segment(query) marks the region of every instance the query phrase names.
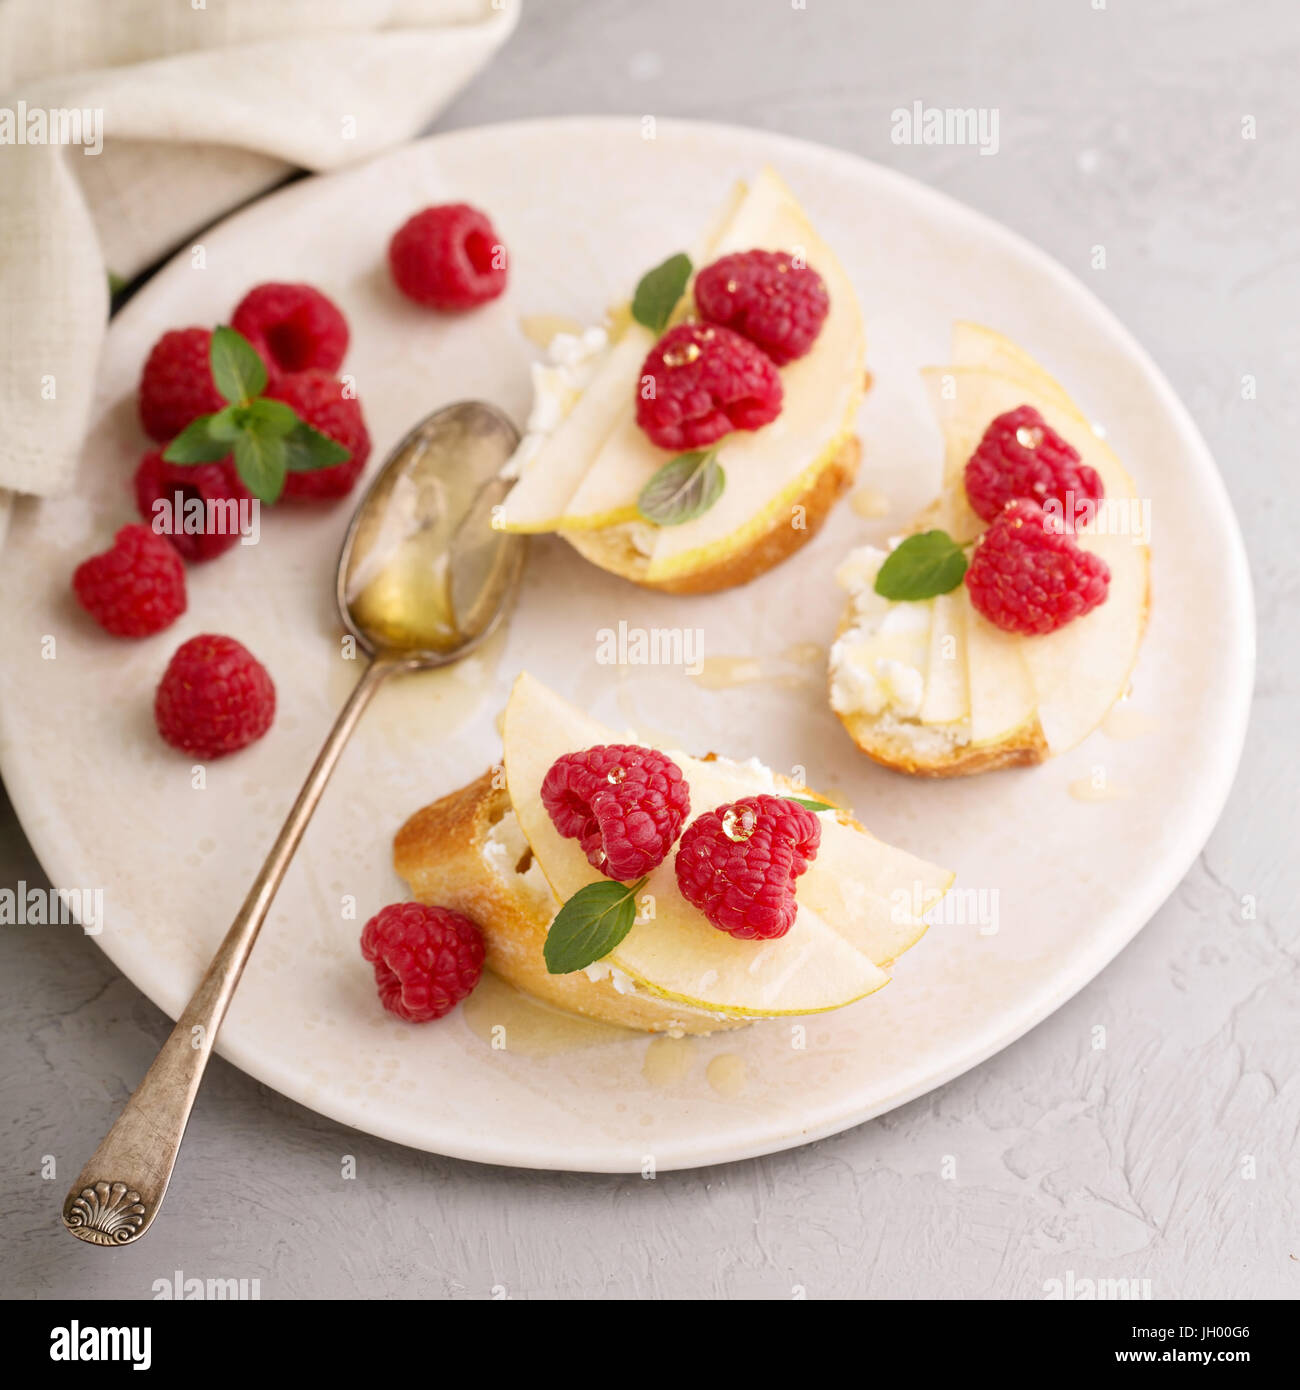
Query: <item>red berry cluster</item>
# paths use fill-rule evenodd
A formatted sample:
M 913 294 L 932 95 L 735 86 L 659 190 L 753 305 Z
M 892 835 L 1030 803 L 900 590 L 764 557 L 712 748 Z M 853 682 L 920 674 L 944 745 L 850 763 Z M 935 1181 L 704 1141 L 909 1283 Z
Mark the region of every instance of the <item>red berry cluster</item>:
M 1042 635 L 1056 630 L 1097 607 L 1107 596 L 1110 572 L 1104 560 L 1079 546 L 1075 533 L 1076 520 L 1087 516 L 1104 497 L 1104 487 L 1096 471 L 1082 462 L 1080 453 L 1027 404 L 994 418 L 967 463 L 963 477 L 972 510 L 989 524 L 977 541 L 965 579 L 972 605 L 997 628 L 1021 635 Z
M 821 275 L 790 253 L 755 250 L 726 255 L 702 269 L 695 278 L 694 295 L 699 322 L 683 322 L 664 332 L 641 366 L 636 422 L 657 447 L 677 451 L 706 448 L 733 430 L 755 430 L 777 418 L 782 408 L 783 388 L 777 369 L 810 351 L 829 313 L 829 297 Z
M 815 814 L 795 801 L 771 794 L 744 798 L 701 814 L 681 833 L 690 811 L 689 791 L 679 766 L 661 751 L 633 745 L 600 745 L 556 759 L 543 780 L 540 798 L 559 834 L 578 840 L 590 864 L 607 877 L 621 881 L 639 878 L 662 864 L 681 834 L 673 869 L 682 895 L 716 927 L 741 939 L 772 939 L 788 933 L 797 913 L 793 882 L 816 856 L 821 830 Z

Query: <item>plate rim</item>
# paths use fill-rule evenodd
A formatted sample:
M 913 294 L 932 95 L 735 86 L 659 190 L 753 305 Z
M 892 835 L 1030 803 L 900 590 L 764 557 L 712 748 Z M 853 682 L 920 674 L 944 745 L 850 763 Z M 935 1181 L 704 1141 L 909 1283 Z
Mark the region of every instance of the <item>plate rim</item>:
M 777 163 L 783 154 L 866 173 L 942 219 L 964 221 L 1046 275 L 1054 290 L 1082 304 L 1106 327 L 1151 388 L 1217 505 L 1228 546 L 1221 558 L 1226 603 L 1234 610 L 1237 649 L 1232 655 L 1231 709 L 1220 734 L 1200 747 L 1209 753 L 1203 775 L 1213 795 L 1199 797 L 1181 819 L 1177 843 L 1162 856 L 1171 869 L 1149 880 L 1133 904 L 1109 913 L 1110 928 L 1094 935 L 1083 957 L 1053 971 L 1030 999 L 995 1015 L 979 1038 L 946 1065 L 903 1081 L 887 1096 L 870 1105 L 826 1105 L 811 1123 L 711 1147 L 708 1134 L 675 1143 L 655 1160 L 658 1172 L 690 1169 L 780 1152 L 854 1128 L 934 1090 L 986 1061 L 1043 1022 L 1094 979 L 1132 941 L 1186 877 L 1223 814 L 1241 761 L 1251 716 L 1256 664 L 1255 602 L 1244 538 L 1223 477 L 1194 419 L 1157 364 L 1116 314 L 1071 271 L 1020 233 L 943 191 L 859 154 L 803 138 L 740 124 L 660 117 L 657 127 L 681 137 L 763 138 Z M 304 1077 L 278 1069 L 275 1055 L 255 1055 L 221 1033 L 214 1048 L 224 1060 L 293 1101 L 340 1124 L 416 1150 L 485 1164 L 545 1171 L 624 1173 L 639 1171 L 640 1157 L 614 1158 L 611 1150 L 529 1138 L 539 1149 L 526 1154 L 517 1140 L 504 1142 L 461 1128 L 451 1142 L 387 1118 L 378 1123 L 340 1099 L 312 1094 Z M 341 170 L 296 180 L 237 208 L 203 230 L 208 236 L 242 220 L 261 216 L 267 202 L 311 199 L 322 184 L 344 180 L 383 161 L 401 161 L 413 149 L 527 133 L 541 135 L 594 126 L 629 133 L 640 131 L 639 116 L 567 115 L 485 123 L 433 134 Z M 0 757 L 0 770 L 17 818 L 40 865 L 52 882 L 78 882 L 77 874 L 53 874 L 50 866 L 63 867 L 61 851 L 39 816 L 39 771 L 22 763 L 20 739 L 8 737 Z M 184 246 L 164 262 L 113 320 L 128 323 L 145 310 L 151 282 L 188 253 Z M 112 944 L 97 936 L 94 942 L 122 974 L 173 1022 L 177 1015 L 119 961 Z M 17 498 L 13 520 L 42 499 Z M 0 703 L 0 734 L 12 734 Z

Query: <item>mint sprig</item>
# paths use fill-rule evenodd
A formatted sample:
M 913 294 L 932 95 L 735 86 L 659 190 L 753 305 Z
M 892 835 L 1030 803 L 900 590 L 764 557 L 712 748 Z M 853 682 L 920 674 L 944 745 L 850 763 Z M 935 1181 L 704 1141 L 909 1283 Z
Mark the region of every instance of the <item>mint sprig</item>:
M 646 273 L 638 283 L 632 302 L 631 310 L 633 318 L 657 336 L 662 333 L 684 291 L 692 270 L 691 258 L 684 253 L 677 253 Z
M 272 504 L 282 495 L 287 474 L 331 467 L 346 461 L 351 455 L 348 449 L 306 423 L 288 404 L 262 395 L 269 381 L 265 363 L 245 337 L 233 329 L 222 325 L 213 331 L 210 348 L 210 366 L 215 387 L 228 404 L 220 410 L 194 419 L 164 450 L 163 459 L 174 464 L 193 465 L 214 462 L 233 455 L 238 474 L 245 487 L 263 503 Z
M 968 565 L 965 549 L 944 531 L 935 529 L 909 536 L 890 553 L 878 571 L 874 587 L 876 593 L 889 600 L 902 601 L 921 601 L 952 591 L 962 582 Z
M 607 955 L 627 936 L 636 920 L 636 895 L 647 882 L 647 875 L 630 886 L 611 880 L 600 880 L 587 885 L 567 900 L 551 924 L 544 946 L 544 958 L 549 974 L 566 974 L 582 969 Z
M 636 504 L 642 518 L 661 526 L 680 525 L 701 515 L 713 506 L 725 488 L 725 474 L 713 450 L 697 450 L 678 455 L 660 467 L 641 490 Z
M 262 358 L 243 335 L 229 326 L 219 326 L 213 330 L 210 342 L 210 361 L 213 380 L 217 390 L 226 401 L 233 405 L 245 404 L 265 390 L 267 383 L 267 370 Z
M 815 812 L 831 810 L 835 809 L 831 804 L 816 800 L 797 796 L 787 796 L 786 799 Z

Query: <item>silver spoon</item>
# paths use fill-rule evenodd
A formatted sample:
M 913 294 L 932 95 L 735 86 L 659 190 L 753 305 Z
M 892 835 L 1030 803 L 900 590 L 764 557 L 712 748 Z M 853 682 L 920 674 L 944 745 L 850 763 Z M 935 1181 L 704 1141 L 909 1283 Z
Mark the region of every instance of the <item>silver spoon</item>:
M 493 511 L 511 485 L 497 476 L 519 441 L 509 419 L 488 404 L 470 401 L 452 405 L 429 416 L 397 446 L 358 505 L 338 561 L 337 596 L 342 621 L 370 662 L 341 712 L 248 895 L 192 998 L 147 1073 L 65 1199 L 62 1221 L 73 1235 L 90 1244 L 121 1247 L 147 1232 L 162 1204 L 193 1104 L 217 1035 L 263 921 L 344 745 L 376 690 L 391 674 L 452 664 L 484 640 L 497 626 L 517 585 L 524 559 L 524 538 L 493 528 Z

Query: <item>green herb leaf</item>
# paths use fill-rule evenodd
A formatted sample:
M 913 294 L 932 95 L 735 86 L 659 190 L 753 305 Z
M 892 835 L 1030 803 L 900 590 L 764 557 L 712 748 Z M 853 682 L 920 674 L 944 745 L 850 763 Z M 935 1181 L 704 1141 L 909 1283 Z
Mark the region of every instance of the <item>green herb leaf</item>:
M 874 586 L 877 593 L 890 600 L 917 601 L 928 599 L 955 589 L 964 577 L 968 562 L 963 549 L 943 530 L 931 530 L 910 536 L 892 551 L 880 568 Z
M 291 406 L 284 402 L 264 397 L 259 397 L 250 402 L 242 412 L 248 420 L 278 436 L 286 436 L 300 423 L 299 418 Z
M 827 803 L 807 798 L 795 796 L 787 796 L 785 799 L 792 801 L 806 808 L 815 812 L 834 810 L 833 806 Z
M 246 403 L 263 392 L 267 383 L 266 366 L 256 351 L 244 336 L 228 326 L 220 326 L 213 330 L 210 346 L 210 361 L 213 380 L 217 390 L 226 401 L 234 405 Z
M 565 974 L 582 969 L 607 955 L 625 938 L 635 922 L 636 914 L 635 896 L 648 880 L 643 878 L 630 886 L 610 880 L 601 880 L 587 885 L 574 894 L 561 908 L 550 926 L 544 946 L 544 958 L 550 974 Z
M 295 417 L 296 422 L 290 432 L 284 436 L 285 466 L 289 472 L 315 471 L 347 461 L 352 453 L 345 447 Z
M 637 286 L 631 306 L 632 317 L 657 336 L 662 333 L 684 291 L 692 270 L 691 259 L 684 253 L 677 253 L 644 275 Z
M 238 474 L 249 491 L 263 503 L 274 504 L 282 493 L 286 475 L 284 439 L 261 429 L 247 429 L 234 441 L 234 456 Z
M 228 453 L 230 446 L 246 427 L 246 412 L 238 407 L 228 405 L 221 410 L 207 417 L 208 425 L 208 434 L 215 440 L 225 441 Z
M 715 504 L 725 488 L 725 474 L 712 449 L 680 454 L 662 466 L 644 486 L 638 498 L 638 510 L 645 519 L 662 526 L 675 526 L 696 518 Z
M 217 420 L 217 415 L 210 414 L 197 417 L 176 436 L 163 452 L 164 461 L 177 464 L 198 464 L 211 462 L 227 457 L 231 452 L 231 440 L 214 437 L 212 429 L 213 422 Z

